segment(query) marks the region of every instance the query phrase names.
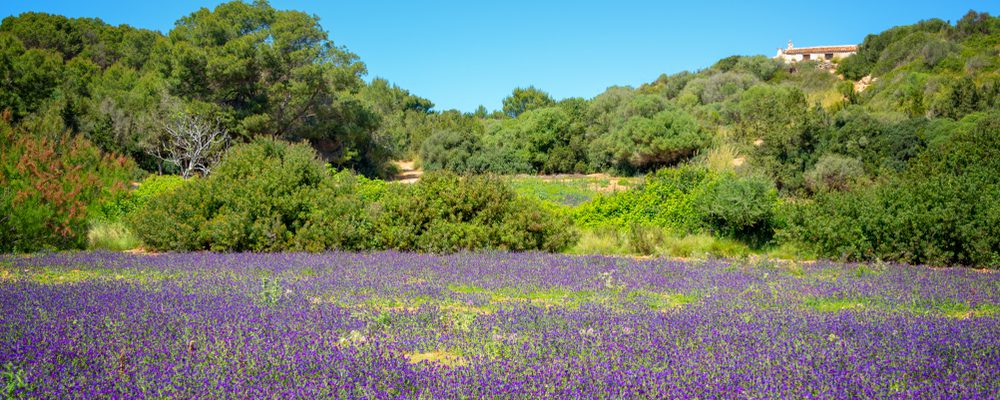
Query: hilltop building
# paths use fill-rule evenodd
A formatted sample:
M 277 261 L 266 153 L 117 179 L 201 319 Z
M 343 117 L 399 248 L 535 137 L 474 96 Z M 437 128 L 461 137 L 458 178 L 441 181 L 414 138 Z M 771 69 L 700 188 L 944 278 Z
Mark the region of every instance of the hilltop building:
M 844 58 L 857 52 L 857 45 L 822 46 L 795 48 L 791 40 L 788 43 L 787 48 L 783 49 L 779 48 L 774 59 L 781 59 L 787 63 L 792 63 L 811 60 L 822 61 L 829 61 Z

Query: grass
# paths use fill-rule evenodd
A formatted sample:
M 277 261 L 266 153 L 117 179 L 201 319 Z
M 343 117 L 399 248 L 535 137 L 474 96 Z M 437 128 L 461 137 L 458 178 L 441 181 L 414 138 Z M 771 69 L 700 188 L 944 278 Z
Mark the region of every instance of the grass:
M 578 308 L 587 304 L 601 304 L 607 306 L 620 306 L 630 303 L 638 303 L 646 306 L 650 309 L 663 311 L 678 308 L 693 303 L 702 296 L 692 293 L 674 293 L 660 292 L 638 289 L 625 291 L 623 287 L 613 283 L 614 279 L 607 276 L 598 276 L 597 279 L 606 282 L 601 290 L 571 290 L 559 287 L 545 288 L 532 288 L 510 287 L 490 289 L 469 285 L 449 285 L 448 289 L 454 293 L 463 294 L 477 294 L 484 295 L 490 298 L 490 308 L 496 308 L 505 303 L 513 303 L 526 302 L 536 306 L 549 307 Z
M 629 292 L 628 299 L 640 302 L 652 309 L 661 311 L 679 308 L 697 301 L 701 297 L 695 294 L 663 293 L 640 290 Z
M 638 184 L 642 178 L 624 177 L 590 176 L 519 176 L 510 178 L 509 182 L 515 191 L 522 196 L 534 198 L 560 206 L 574 207 L 604 193 L 625 190 Z
M 613 255 L 630 255 L 632 252 L 627 245 L 626 240 L 618 230 L 613 228 L 582 228 L 580 231 L 580 240 L 572 247 L 565 252 L 572 254 L 590 254 Z
M 92 222 L 87 234 L 88 244 L 88 249 L 97 250 L 124 251 L 138 248 L 141 244 L 139 240 L 123 222 L 116 222 L 96 221 Z
M 745 166 L 746 159 L 740 153 L 738 149 L 734 144 L 728 143 L 723 143 L 708 150 L 700 161 L 709 169 L 716 172 L 724 172 L 735 171 Z
M 850 310 L 877 309 L 887 310 L 925 315 L 936 315 L 959 319 L 967 319 L 975 317 L 981 317 L 994 316 L 1000 313 L 1000 306 L 988 303 L 972 306 L 963 302 L 926 300 L 918 303 L 906 305 L 898 305 L 867 298 L 834 298 L 812 297 L 804 301 L 805 306 L 818 312 L 825 313 L 838 312 Z
M 163 280 L 172 277 L 166 271 L 144 270 L 140 271 L 136 270 L 81 269 L 69 269 L 45 267 L 41 268 L 33 267 L 28 269 L 10 270 L 0 267 L 0 282 L 15 282 L 19 281 L 30 282 L 46 285 L 53 285 L 72 284 L 95 280 L 126 280 L 141 283 L 146 283 Z
M 811 298 L 805 301 L 806 306 L 816 311 L 823 312 L 834 312 L 853 309 L 860 309 L 865 308 L 866 303 L 869 303 L 864 299 L 853 299 L 831 298 Z
M 812 92 L 807 94 L 807 99 L 811 105 L 812 104 L 820 103 L 825 108 L 829 109 L 844 100 L 844 95 L 842 94 L 834 87 L 826 90 Z
M 630 255 L 637 256 L 655 256 L 689 258 L 712 257 L 741 257 L 757 253 L 748 246 L 735 240 L 723 238 L 717 238 L 707 234 L 676 235 L 662 228 L 647 227 L 622 230 L 612 228 L 582 228 L 579 242 L 566 252 L 573 254 Z

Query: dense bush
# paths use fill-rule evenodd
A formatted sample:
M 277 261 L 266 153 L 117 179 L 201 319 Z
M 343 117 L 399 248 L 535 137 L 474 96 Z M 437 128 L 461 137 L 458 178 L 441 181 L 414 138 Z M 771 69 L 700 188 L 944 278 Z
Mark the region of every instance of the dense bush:
M 132 218 L 132 227 L 147 246 L 159 250 L 276 251 L 299 249 L 315 250 L 364 248 L 363 242 L 370 237 L 363 229 L 367 226 L 362 202 L 351 186 L 353 180 L 333 178 L 311 148 L 302 144 L 292 144 L 271 140 L 263 140 L 232 149 L 222 160 L 211 176 L 188 183 L 171 192 L 155 197 Z
M 626 120 L 623 124 L 612 129 L 610 133 L 592 141 L 590 153 L 597 165 L 609 166 L 620 171 L 645 171 L 672 165 L 691 156 L 708 145 L 711 140 L 711 135 L 701 127 L 696 119 L 684 111 L 676 108 L 669 108 L 645 117 L 640 113 Z
M 135 211 L 140 209 L 152 198 L 164 193 L 170 192 L 187 182 L 184 178 L 174 175 L 151 175 L 143 180 L 133 191 L 117 191 L 107 200 L 99 204 L 92 216 L 94 218 L 106 221 L 119 221 L 127 218 Z
M 772 221 L 778 197 L 773 182 L 765 178 L 756 177 L 742 178 L 730 174 L 723 175 L 716 184 L 709 186 L 698 200 L 698 208 L 705 224 L 715 232 L 728 237 L 738 238 L 754 245 L 761 245 L 770 240 L 773 233 Z
M 445 170 L 463 173 L 476 171 L 477 166 L 474 159 L 482 150 L 481 139 L 477 136 L 469 133 L 452 131 L 437 131 L 421 144 L 420 153 L 421 165 L 426 171 Z
M 862 180 L 864 176 L 864 166 L 859 160 L 834 154 L 829 154 L 821 157 L 814 167 L 805 174 L 805 180 L 807 188 L 814 192 L 819 192 L 835 190 L 848 190 L 854 186 Z
M 488 176 L 471 176 L 463 177 L 447 172 L 427 173 L 414 185 L 398 185 L 390 188 L 379 208 L 376 219 L 376 230 L 381 247 L 406 250 L 441 252 L 487 248 L 511 250 L 534 250 L 557 251 L 573 244 L 576 238 L 567 219 L 545 208 L 537 201 L 517 197 L 511 186 L 497 178 Z
M 106 198 L 124 190 L 135 171 L 134 163 L 123 157 L 102 154 L 100 150 L 83 137 L 61 132 L 31 132 L 9 126 L 10 115 L 8 111 L 0 120 L 0 251 L 33 251 L 43 249 L 68 249 L 81 248 L 85 245 L 88 212 Z
M 664 228 L 674 234 L 684 234 L 711 231 L 718 235 L 736 238 L 758 246 L 771 239 L 773 232 L 772 221 L 777 200 L 777 193 L 772 182 L 766 178 L 737 176 L 731 173 L 718 173 L 697 167 L 685 166 L 678 168 L 663 169 L 647 177 L 645 182 L 634 189 L 598 197 L 576 208 L 573 215 L 578 224 L 585 227 L 613 227 L 627 230 L 634 236 L 644 226 L 656 226 Z
M 611 226 L 619 228 L 627 228 L 634 224 L 659 226 L 667 228 L 676 233 L 686 233 L 696 231 L 702 227 L 702 216 L 697 205 L 697 201 L 709 187 L 716 183 L 720 176 L 705 169 L 693 167 L 665 168 L 647 176 L 645 182 L 633 189 L 599 197 L 581 205 L 574 210 L 574 219 L 580 226 L 591 227 Z
M 814 201 L 792 206 L 787 229 L 781 235 L 812 249 L 821 256 L 857 260 L 881 259 L 917 263 L 1000 266 L 1000 177 L 996 173 L 1000 168 L 1000 135 L 1000 112 L 987 115 L 975 115 L 969 118 L 972 128 L 956 131 L 949 140 L 940 143 L 922 153 L 906 173 L 881 185 L 848 192 L 821 193 Z

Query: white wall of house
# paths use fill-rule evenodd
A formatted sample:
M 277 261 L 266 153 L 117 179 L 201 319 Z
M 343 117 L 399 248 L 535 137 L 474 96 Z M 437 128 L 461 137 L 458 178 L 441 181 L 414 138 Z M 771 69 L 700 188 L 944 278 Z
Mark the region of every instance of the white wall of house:
M 785 53 L 783 49 L 779 49 L 775 59 L 779 58 L 788 63 L 792 63 L 807 60 L 838 60 L 856 53 L 854 52 L 844 52 L 822 53 L 791 54 Z M 827 58 L 827 54 L 832 57 Z

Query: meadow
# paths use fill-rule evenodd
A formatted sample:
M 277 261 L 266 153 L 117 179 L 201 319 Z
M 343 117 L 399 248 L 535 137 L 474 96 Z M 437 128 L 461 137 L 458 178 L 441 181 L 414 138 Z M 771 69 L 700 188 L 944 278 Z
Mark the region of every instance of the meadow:
M 96 252 L 0 255 L 0 398 L 794 398 L 991 398 L 1000 394 L 1000 274 L 963 268 L 940 269 L 889 264 L 781 263 L 757 259 L 679 261 L 666 259 L 493 252 L 438 255 L 393 252 L 232 254 L 194 253 L 150 255 Z

